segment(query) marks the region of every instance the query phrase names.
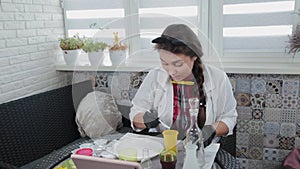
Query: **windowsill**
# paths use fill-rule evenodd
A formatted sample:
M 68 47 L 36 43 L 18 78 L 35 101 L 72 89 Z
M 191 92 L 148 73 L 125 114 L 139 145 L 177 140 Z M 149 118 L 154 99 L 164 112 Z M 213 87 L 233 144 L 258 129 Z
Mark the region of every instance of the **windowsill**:
M 125 72 L 140 72 L 144 71 L 146 72 L 153 68 L 153 67 L 134 66 L 98 66 L 80 65 L 73 66 L 71 65 L 56 65 L 56 70 L 59 71 L 73 71 L 71 72 L 78 71 L 111 71 L 116 72 L 114 71 Z
M 280 63 L 282 64 L 268 63 L 267 65 L 264 63 L 250 63 L 249 62 L 247 66 L 237 63 L 232 63 L 228 64 L 224 63 L 223 64 L 222 66 L 215 65 L 215 66 L 220 67 L 227 73 L 248 74 L 300 74 L 300 64 L 298 63 Z M 63 65 L 56 65 L 56 70 L 59 71 L 72 71 L 70 72 L 79 71 L 111 71 L 116 72 L 114 71 L 125 72 L 146 72 L 150 70 L 156 66 L 131 66 L 127 65 L 113 66 L 91 66 L 87 65 L 83 66 L 81 65 L 77 66 Z

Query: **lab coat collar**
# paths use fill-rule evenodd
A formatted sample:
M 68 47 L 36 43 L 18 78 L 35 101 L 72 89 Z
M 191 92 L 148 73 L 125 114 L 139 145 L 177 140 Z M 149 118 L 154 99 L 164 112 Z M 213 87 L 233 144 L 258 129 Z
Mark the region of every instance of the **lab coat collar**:
M 215 87 L 215 85 L 212 79 L 213 78 L 212 73 L 210 68 L 209 70 L 209 65 L 203 64 L 204 78 L 204 89 L 206 93 L 208 93 L 212 91 Z
M 159 68 L 159 70 L 165 72 L 163 73 L 159 73 L 158 76 L 159 81 L 157 82 L 163 87 L 161 88 L 166 89 L 166 87 L 171 85 L 170 81 L 170 77 L 168 73 L 162 68 Z

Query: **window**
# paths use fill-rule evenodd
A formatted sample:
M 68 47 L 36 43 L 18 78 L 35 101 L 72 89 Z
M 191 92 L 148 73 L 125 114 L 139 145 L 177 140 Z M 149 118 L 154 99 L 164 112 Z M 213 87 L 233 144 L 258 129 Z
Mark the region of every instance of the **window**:
M 292 29 L 293 15 L 291 15 L 294 9 L 294 1 L 284 1 L 262 2 L 240 3 L 235 3 L 228 0 L 225 0 L 223 7 L 223 49 L 224 53 L 227 53 L 237 51 L 242 51 L 247 52 L 251 51 L 272 52 L 280 52 L 284 51 L 285 43 L 288 39 L 287 35 L 292 33 Z
M 128 60 L 128 65 L 151 67 L 159 63 L 157 53 L 153 49 L 152 39 L 160 35 L 165 27 L 172 23 L 183 23 L 189 25 L 199 37 L 204 49 L 204 60 L 222 68 L 229 72 L 245 73 L 250 72 L 262 72 L 277 73 L 277 68 L 288 67 L 286 73 L 294 73 L 300 70 L 299 66 L 294 67 L 300 60 L 285 53 L 288 39 L 288 35 L 291 35 L 297 22 L 298 16 L 294 11 L 299 9 L 299 4 L 294 0 L 225 0 L 221 1 L 199 0 L 129 0 L 88 0 L 84 1 L 76 0 L 64 0 L 64 5 L 66 20 L 66 31 L 69 37 L 79 32 L 80 35 L 91 37 L 96 37 L 108 43 L 112 44 L 113 40 L 113 32 L 119 32 L 120 39 L 130 45 L 130 56 Z M 97 23 L 92 28 L 93 23 Z
M 125 12 L 123 3 L 119 0 L 103 0 L 99 1 L 95 0 L 89 0 L 85 1 L 77 0 L 64 0 L 65 18 L 66 24 L 65 22 L 66 32 L 68 37 L 78 34 L 82 36 L 100 38 L 104 41 L 108 43 L 113 43 L 113 32 L 118 32 L 121 39 L 125 37 L 125 26 L 124 22 Z

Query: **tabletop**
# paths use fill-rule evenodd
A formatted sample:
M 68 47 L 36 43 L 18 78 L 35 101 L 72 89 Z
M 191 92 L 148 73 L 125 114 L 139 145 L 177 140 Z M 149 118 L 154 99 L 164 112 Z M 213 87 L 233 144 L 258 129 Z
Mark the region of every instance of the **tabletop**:
M 138 138 L 155 140 L 159 142 L 163 145 L 163 138 L 161 137 L 150 136 L 131 133 L 127 133 L 124 135 L 113 135 L 115 134 L 105 136 L 103 138 L 108 140 L 109 142 L 113 140 L 115 141 L 116 140 L 120 141 L 124 139 L 128 139 L 133 138 L 131 139 Z M 212 144 L 208 146 L 204 149 L 205 153 L 205 159 L 206 163 L 204 168 L 211 168 L 214 162 L 215 157 L 219 149 L 220 145 L 219 143 L 212 143 Z M 178 146 L 178 154 L 176 166 L 176 169 L 181 169 L 183 165 L 184 161 L 184 150 L 183 146 L 182 141 L 178 141 L 177 148 Z M 159 159 L 158 154 L 151 159 L 151 163 L 152 169 L 160 169 L 161 167 Z M 71 166 L 67 168 L 74 168 L 74 163 L 69 159 L 67 159 L 59 165 L 63 167 L 67 165 L 67 166 Z
M 219 149 L 220 145 L 219 143 L 212 143 L 204 149 L 205 155 L 205 164 L 204 168 L 211 168 L 214 162 L 215 157 Z M 183 167 L 184 159 L 184 150 L 183 146 L 182 141 L 178 141 L 177 145 L 178 153 L 177 161 L 176 165 L 176 169 L 180 169 Z M 146 135 L 142 135 L 130 133 L 127 133 L 120 139 L 125 138 L 144 138 L 153 139 L 159 142 L 163 145 L 163 138 L 159 137 L 150 136 Z M 155 157 L 151 159 L 152 163 L 152 168 L 155 169 L 160 169 L 161 167 L 160 163 L 159 158 L 160 157 L 156 156 Z

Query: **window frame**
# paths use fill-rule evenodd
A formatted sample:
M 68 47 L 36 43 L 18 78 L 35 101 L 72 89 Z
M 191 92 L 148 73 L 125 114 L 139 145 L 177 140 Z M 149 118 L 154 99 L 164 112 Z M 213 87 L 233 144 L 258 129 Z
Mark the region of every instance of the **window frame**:
M 300 54 L 296 54 L 293 58 L 292 54 L 273 52 L 245 52 L 223 53 L 223 22 L 222 17 L 223 0 L 219 1 L 203 0 L 198 0 L 198 17 L 199 29 L 203 35 L 208 37 L 209 41 L 207 42 L 201 42 L 204 47 L 204 53 L 206 54 L 203 58 L 204 62 L 214 65 L 222 69 L 228 73 L 248 73 L 271 74 L 300 74 Z M 159 66 L 161 64 L 156 60 L 149 59 L 146 55 L 141 56 L 132 56 L 135 62 L 118 66 L 118 70 L 111 67 L 101 67 L 100 69 L 104 71 L 106 70 L 125 71 L 133 71 L 148 70 L 151 68 Z M 134 14 L 138 13 L 139 7 L 139 0 L 124 0 L 124 5 L 125 17 Z M 125 25 L 125 29 L 126 37 L 133 34 L 139 34 L 138 16 L 131 18 Z M 58 65 L 56 69 L 66 71 L 80 69 L 81 71 L 88 70 L 88 71 L 95 70 L 99 71 L 99 68 L 93 68 L 86 66 L 81 66 L 83 67 L 76 66 L 76 68 L 68 66 Z M 131 53 L 139 49 L 139 37 L 134 37 L 129 40 L 130 51 Z M 300 16 L 298 14 L 295 18 L 293 25 L 293 31 L 300 20 Z M 295 11 L 300 11 L 300 2 L 296 0 L 295 3 Z M 140 64 L 147 62 L 147 66 Z M 67 34 L 66 26 L 65 29 Z
M 249 73 L 272 74 L 300 74 L 300 54 L 296 54 L 293 58 L 293 54 L 289 54 L 285 52 L 248 52 L 231 52 L 223 53 L 223 17 L 222 10 L 223 6 L 222 1 L 211 1 L 210 10 L 211 10 L 210 17 L 210 22 L 212 26 L 210 34 L 209 34 L 213 44 L 220 57 L 220 58 L 215 57 L 210 59 L 213 64 L 217 64 L 221 60 L 222 63 L 221 68 L 230 73 Z M 300 19 L 298 14 L 295 18 L 293 25 L 293 31 Z M 300 10 L 300 3 L 296 0 L 295 3 L 295 11 Z M 210 54 L 213 55 L 213 49 L 210 49 Z

